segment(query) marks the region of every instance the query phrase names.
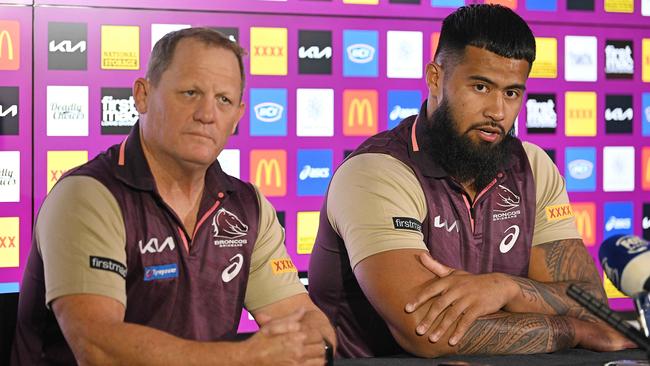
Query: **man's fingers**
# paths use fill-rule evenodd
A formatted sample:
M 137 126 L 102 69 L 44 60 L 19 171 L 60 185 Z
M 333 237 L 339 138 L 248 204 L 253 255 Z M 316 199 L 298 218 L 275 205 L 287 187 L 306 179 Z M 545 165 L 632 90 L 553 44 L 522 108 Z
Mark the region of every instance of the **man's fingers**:
M 435 328 L 433 333 L 429 336 L 429 340 L 434 343 L 438 342 L 452 325 L 461 317 L 463 312 L 465 311 L 466 307 L 461 301 L 450 306 L 442 318 L 442 320 Z
M 439 277 L 445 277 L 452 273 L 453 269 L 446 266 L 433 259 L 428 252 L 424 252 L 419 255 L 420 260 L 424 267 Z
M 263 313 L 257 314 L 256 320 L 260 326 L 260 332 L 269 335 L 276 335 L 291 332 L 295 332 L 300 330 L 300 321 L 304 315 L 305 309 L 301 307 L 295 311 L 283 317 L 275 318 L 275 319 Z
M 440 296 L 433 300 L 429 309 L 429 310 L 425 316 L 420 322 L 416 328 L 416 332 L 418 335 L 422 335 L 426 333 L 432 326 L 435 321 L 442 312 L 450 306 L 454 299 L 449 297 L 444 296 Z
M 448 342 L 450 346 L 455 346 L 459 342 L 469 329 L 471 325 L 475 322 L 478 317 L 477 313 L 471 309 L 467 309 L 464 314 L 461 315 L 460 319 L 457 323 L 456 328 L 454 332 L 450 337 Z
M 416 310 L 421 306 L 431 299 L 441 294 L 446 288 L 446 282 L 443 280 L 437 280 L 432 284 L 426 287 L 419 293 L 417 295 L 414 301 L 406 304 L 405 309 L 406 313 L 410 313 Z

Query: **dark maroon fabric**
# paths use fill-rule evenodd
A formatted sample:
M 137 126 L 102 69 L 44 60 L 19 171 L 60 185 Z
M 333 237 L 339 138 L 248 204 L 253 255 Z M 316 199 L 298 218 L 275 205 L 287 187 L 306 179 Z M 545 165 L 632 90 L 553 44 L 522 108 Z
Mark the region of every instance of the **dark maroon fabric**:
M 197 229 L 194 239 L 190 242 L 191 233 L 181 233 L 182 223 L 159 196 L 152 176 L 141 147 L 137 123 L 128 138 L 125 149 L 125 165 L 118 166 L 120 145 L 113 146 L 106 152 L 64 176 L 81 175 L 93 177 L 106 186 L 118 202 L 125 222 L 127 270 L 126 279 L 127 302 L 125 321 L 149 326 L 186 339 L 209 341 L 233 339 L 236 334 L 243 305 L 249 272 L 251 256 L 258 233 L 259 205 L 254 188 L 249 184 L 224 174 L 217 161 L 209 169 L 206 175 L 206 188 L 200 205 L 197 223 L 206 213 L 210 213 Z M 22 285 L 12 363 L 18 365 L 57 364 L 74 364 L 74 358 L 60 331 L 52 312 L 45 307 L 45 293 L 42 258 L 33 243 Z M 175 263 L 177 277 L 160 278 L 160 271 L 145 271 L 146 266 L 160 270 Z M 190 247 L 189 253 L 184 249 L 182 235 L 185 235 Z M 241 261 L 241 268 L 235 277 L 228 277 Z M 174 247 L 162 245 L 168 237 L 173 239 Z
M 384 153 L 392 156 L 409 166 L 414 172 L 425 194 L 428 212 L 422 226 L 424 242 L 434 258 L 446 265 L 473 273 L 501 272 L 521 276 L 527 276 L 529 258 L 536 213 L 535 186 L 531 168 L 524 150 L 519 141 L 513 149 L 511 161 L 503 170 L 490 188 L 476 199 L 470 211 L 467 206 L 463 189 L 431 158 L 431 153 L 427 151 L 426 119 L 418 116 L 427 116 L 424 103 L 419 115 L 404 120 L 393 130 L 383 132 L 366 140 L 350 157 L 365 153 Z M 383 321 L 363 294 L 351 268 L 345 244 L 332 228 L 327 218 L 326 200 L 321 210 L 319 230 L 311 257 L 309 271 L 309 290 L 311 298 L 332 320 L 339 338 L 338 355 L 342 357 L 380 357 L 404 352 L 394 339 Z M 415 125 L 419 151 L 414 151 L 410 135 Z M 471 215 L 474 215 L 474 231 L 471 224 Z

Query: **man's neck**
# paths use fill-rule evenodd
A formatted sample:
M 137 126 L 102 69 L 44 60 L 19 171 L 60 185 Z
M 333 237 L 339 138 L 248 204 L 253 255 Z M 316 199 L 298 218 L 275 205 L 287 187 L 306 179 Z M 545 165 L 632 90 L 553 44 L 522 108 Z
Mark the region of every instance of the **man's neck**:
M 173 210 L 183 223 L 186 230 L 190 235 L 193 233 L 196 222 L 201 199 L 205 184 L 205 176 L 207 168 L 186 166 L 182 166 L 172 159 L 163 153 L 153 153 L 145 143 L 141 141 L 144 154 L 155 182 L 158 193 L 166 204 Z

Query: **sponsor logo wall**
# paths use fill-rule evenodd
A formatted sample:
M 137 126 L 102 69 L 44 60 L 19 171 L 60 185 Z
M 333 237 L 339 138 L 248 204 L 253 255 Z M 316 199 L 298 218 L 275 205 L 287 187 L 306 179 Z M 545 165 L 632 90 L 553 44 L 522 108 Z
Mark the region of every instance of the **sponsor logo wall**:
M 30 247 L 32 226 L 32 125 L 32 11 L 30 7 L 0 5 L 0 294 L 19 291 L 22 276 Z
M 321 205 L 328 183 L 345 156 L 369 136 L 397 125 L 401 119 L 418 113 L 423 98 L 428 96 L 422 70 L 435 51 L 441 19 L 457 6 L 480 1 L 444 0 L 360 0 L 318 1 L 318 8 L 308 1 L 289 0 L 282 2 L 248 0 L 239 2 L 187 1 L 182 4 L 183 9 L 229 10 L 234 12 L 175 12 L 156 10 L 156 2 L 143 0 L 137 5 L 148 10 L 36 7 L 34 13 L 34 158 L 31 147 L 31 19 L 4 12 L 0 24 L 0 70 L 16 78 L 0 79 L 0 220 L 0 236 L 21 238 L 22 247 L 15 268 L 0 267 L 0 283 L 19 283 L 31 239 L 32 214 L 62 174 L 113 144 L 121 142 L 138 118 L 130 88 L 134 79 L 144 75 L 152 44 L 169 31 L 194 26 L 205 26 L 220 30 L 249 50 L 244 62 L 248 82 L 243 98 L 248 110 L 219 160 L 225 172 L 257 185 L 275 206 L 285 228 L 287 249 L 297 271 L 304 277 L 317 230 Z M 565 178 L 577 225 L 591 254 L 596 256 L 599 242 L 616 232 L 650 235 L 650 92 L 650 19 L 631 1 L 599 2 L 584 0 L 550 1 L 492 1 L 511 7 L 529 21 L 537 38 L 538 60 L 534 65 L 518 119 L 518 136 L 552 152 L 553 160 Z M 548 25 L 543 22 L 565 16 L 581 26 Z M 256 329 L 253 320 L 244 311 L 240 331 Z M 630 308 L 629 299 L 612 299 L 614 308 Z M 108 6 L 133 6 L 125 0 L 105 1 Z M 87 0 L 61 0 L 57 3 L 91 5 Z M 151 280 L 176 273 L 153 270 Z M 300 13 L 306 16 L 297 17 L 285 14 Z M 315 16 L 319 11 L 331 17 Z M 255 8 L 256 14 L 243 13 Z M 354 18 L 361 14 L 373 17 Z

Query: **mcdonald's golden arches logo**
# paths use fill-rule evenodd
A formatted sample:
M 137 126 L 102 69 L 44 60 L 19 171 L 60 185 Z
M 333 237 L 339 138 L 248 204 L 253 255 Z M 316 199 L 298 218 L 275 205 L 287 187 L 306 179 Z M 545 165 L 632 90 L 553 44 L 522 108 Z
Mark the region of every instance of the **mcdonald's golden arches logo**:
M 0 70 L 18 70 L 20 66 L 20 25 L 18 21 L 6 20 L 0 20 Z
M 378 130 L 378 94 L 376 90 L 344 90 L 343 95 L 343 134 L 346 136 L 370 136 L 376 134 Z
M 287 173 L 286 175 L 287 158 L 285 150 L 251 150 L 250 161 L 250 179 L 260 190 L 266 197 L 272 197 L 285 196 L 287 191 Z
M 585 246 L 590 247 L 596 245 L 596 207 L 594 202 L 582 202 L 580 203 L 573 203 L 571 204 L 576 223 L 577 229 L 583 240 Z

